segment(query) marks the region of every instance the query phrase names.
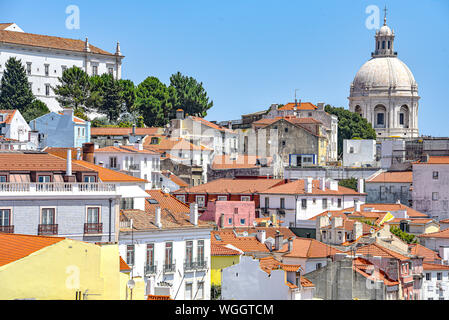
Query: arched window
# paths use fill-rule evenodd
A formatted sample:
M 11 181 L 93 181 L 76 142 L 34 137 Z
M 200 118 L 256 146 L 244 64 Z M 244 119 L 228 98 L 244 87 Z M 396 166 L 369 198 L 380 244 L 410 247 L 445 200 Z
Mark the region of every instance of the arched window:
M 381 48 L 380 47 L 380 43 L 381 42 L 377 41 L 377 49 Z
M 407 105 L 402 105 L 400 109 L 398 118 L 399 126 L 405 128 L 409 128 L 409 109 Z
M 390 49 L 390 41 L 388 41 L 388 49 Z
M 374 109 L 375 116 L 375 120 L 374 127 L 377 128 L 386 128 L 386 120 L 387 122 L 386 115 L 386 110 L 385 106 L 381 105 L 377 105 Z
M 385 49 L 385 41 L 382 41 L 382 49 Z

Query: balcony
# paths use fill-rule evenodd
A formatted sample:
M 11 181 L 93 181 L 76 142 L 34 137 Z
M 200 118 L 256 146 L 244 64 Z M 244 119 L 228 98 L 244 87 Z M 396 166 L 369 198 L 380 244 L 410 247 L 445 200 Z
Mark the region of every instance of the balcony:
M 163 267 L 163 272 L 166 273 L 174 273 L 176 270 L 176 263 L 175 262 L 168 264 L 164 264 Z
M 64 193 L 75 194 L 86 193 L 84 194 L 97 193 L 115 193 L 116 189 L 116 185 L 112 183 L 66 183 L 62 182 L 50 183 L 40 183 L 18 182 L 2 182 L 0 185 L 0 196 L 22 195 L 33 195 L 31 194 L 44 195 L 49 193 L 53 194 L 56 193 L 62 194 Z
M 0 233 L 14 233 L 14 225 L 10 225 L 8 226 L 0 226 Z
M 196 263 L 196 270 L 203 270 L 207 269 L 208 263 L 207 264 L 207 259 L 201 259 L 203 260 L 198 260 Z
M 185 261 L 184 264 L 184 269 L 185 271 L 202 270 L 207 269 L 207 260 L 205 259 L 201 259 L 203 260 L 191 261 Z
M 101 234 L 103 231 L 103 224 L 101 223 L 85 223 L 84 226 L 84 234 Z
M 187 271 L 192 271 L 196 269 L 196 265 L 194 261 L 192 260 L 188 261 L 185 261 L 184 264 L 184 270 Z
M 156 274 L 157 270 L 157 266 L 155 265 L 145 265 L 144 272 L 145 276 Z
M 58 224 L 39 224 L 38 227 L 38 235 L 57 235 L 58 233 Z
M 140 165 L 138 164 L 131 164 L 128 166 L 128 170 L 131 171 L 140 171 Z

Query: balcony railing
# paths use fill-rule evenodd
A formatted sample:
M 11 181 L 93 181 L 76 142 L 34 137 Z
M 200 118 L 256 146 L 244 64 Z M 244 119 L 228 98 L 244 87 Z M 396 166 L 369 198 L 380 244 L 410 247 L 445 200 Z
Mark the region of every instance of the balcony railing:
M 101 234 L 103 231 L 103 224 L 101 223 L 85 223 L 84 226 L 84 234 Z
M 136 170 L 136 171 L 140 170 L 140 165 L 138 164 L 131 164 L 128 166 L 128 170 Z
M 145 270 L 144 268 L 145 275 L 147 275 L 156 274 L 157 270 L 157 266 L 155 265 L 145 265 Z
M 191 261 L 187 260 L 184 263 L 184 270 L 187 271 L 198 270 L 202 270 L 207 269 L 207 261 L 206 259 L 202 259 L 202 260 Z
M 198 260 L 196 263 L 196 269 L 198 270 L 202 270 L 207 269 L 207 264 L 208 266 L 207 259 L 201 259 L 203 260 Z
M 0 226 L 0 233 L 14 233 L 14 225 L 10 225 L 8 226 Z
M 163 267 L 163 272 L 166 273 L 172 273 L 176 271 L 176 263 L 175 262 L 168 264 L 164 264 Z
M 57 235 L 58 233 L 58 224 L 39 224 L 38 227 L 38 235 Z
M 196 265 L 194 261 L 192 260 L 188 260 L 184 262 L 184 270 L 187 271 L 195 270 Z
M 63 183 L 59 182 L 53 183 L 40 183 L 6 182 L 2 182 L 0 185 L 0 194 L 10 192 L 19 193 L 28 192 L 32 193 L 61 192 L 116 192 L 116 185 L 111 183 Z

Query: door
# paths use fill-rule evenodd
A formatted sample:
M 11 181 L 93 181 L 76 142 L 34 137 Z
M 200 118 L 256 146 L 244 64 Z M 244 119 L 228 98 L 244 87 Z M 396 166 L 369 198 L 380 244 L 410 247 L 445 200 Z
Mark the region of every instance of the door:
M 193 292 L 192 287 L 192 283 L 186 283 L 185 292 L 185 300 L 192 300 L 192 294 Z

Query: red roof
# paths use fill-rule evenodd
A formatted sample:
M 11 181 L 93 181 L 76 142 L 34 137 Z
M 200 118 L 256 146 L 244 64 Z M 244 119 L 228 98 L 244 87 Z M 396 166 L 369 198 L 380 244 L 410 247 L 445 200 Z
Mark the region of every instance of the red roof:
M 290 102 L 279 108 L 278 110 L 294 110 L 296 104 L 297 110 L 317 110 L 315 109 L 319 108 L 310 102 L 300 102 L 294 103 L 296 102 Z
M 449 156 L 430 156 L 427 162 L 423 162 L 419 161 L 413 163 L 414 165 L 418 165 L 435 164 L 449 164 Z
M 121 258 L 123 257 L 119 257 L 120 269 L 121 273 L 122 272 L 130 271 L 131 269 L 131 267 Z
M 259 192 L 262 194 L 306 194 L 305 187 L 305 183 L 304 179 L 298 180 L 270 188 L 271 189 Z M 319 188 L 320 183 L 319 180 L 313 180 L 312 187 L 312 194 L 317 195 L 364 195 L 354 190 L 343 186 L 338 186 L 338 190 L 332 190 L 326 187 L 324 191 Z
M 0 114 L 7 114 L 7 115 L 0 123 L 3 123 L 10 124 L 14 116 L 16 111 L 18 111 L 15 109 L 13 110 L 0 110 Z
M 147 300 L 174 300 L 172 299 L 171 299 L 169 295 L 148 295 L 147 298 Z
M 91 136 L 127 136 L 132 134 L 133 127 L 91 127 Z M 163 128 L 155 127 L 146 127 L 144 128 L 136 127 L 135 130 L 136 135 L 147 135 L 152 136 L 160 134 L 163 132 Z
M 384 172 L 370 179 L 367 179 L 366 182 L 373 183 L 410 183 L 410 185 L 413 181 L 413 172 L 411 171 L 402 171 L 400 172 Z
M 224 245 L 220 245 L 213 243 L 215 244 L 211 244 L 211 255 L 214 256 L 235 256 L 243 254 L 239 251 L 229 248 Z
M 418 237 L 423 238 L 440 238 L 449 239 L 449 228 L 438 232 L 424 234 L 418 235 Z
M 402 261 L 405 260 L 409 260 L 410 258 L 403 255 L 392 250 L 386 248 L 376 243 L 371 243 L 373 244 L 366 245 L 357 249 L 356 254 L 361 254 L 365 256 L 378 256 L 388 258 L 392 258 L 397 259 Z

